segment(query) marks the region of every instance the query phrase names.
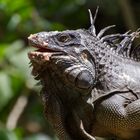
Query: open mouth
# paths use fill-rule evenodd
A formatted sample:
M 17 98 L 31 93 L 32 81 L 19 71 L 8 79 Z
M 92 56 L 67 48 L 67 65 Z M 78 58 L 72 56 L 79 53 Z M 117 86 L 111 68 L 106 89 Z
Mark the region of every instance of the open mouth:
M 32 51 L 28 53 L 28 58 L 29 58 L 31 62 L 31 66 L 33 66 L 32 71 L 32 75 L 33 75 L 37 78 L 35 79 L 39 79 L 39 73 L 41 73 L 41 72 L 44 68 L 44 64 L 50 63 L 51 56 L 57 54 L 61 52 L 58 52 L 45 48 L 35 46 L 31 46 L 38 49 Z
M 34 48 L 36 48 L 36 50 L 29 52 L 28 55 L 29 59 L 33 62 L 36 62 L 39 63 L 37 62 L 41 63 L 39 62 L 49 61 L 51 56 L 54 55 L 59 55 L 63 53 L 63 52 L 56 50 L 51 49 L 47 46 L 49 46 L 48 43 L 40 40 L 39 41 L 36 35 L 31 35 L 28 37 L 29 45 L 32 46 Z
M 51 62 L 52 62 L 51 60 L 52 56 L 60 56 L 66 54 L 58 49 L 50 49 L 50 47 L 48 43 L 36 37 L 38 36 L 34 35 L 31 35 L 28 37 L 29 45 L 31 46 L 36 49 L 34 50 L 29 52 L 28 55 L 29 60 L 30 58 L 31 66 L 33 66 L 32 71 L 32 75 L 37 76 L 45 69 L 50 66 Z
M 46 49 L 42 48 L 39 48 L 38 46 L 38 49 L 30 52 L 29 51 L 28 56 L 31 61 L 41 62 L 48 61 L 50 60 L 51 56 L 53 56 L 56 55 L 54 56 L 58 55 L 62 55 L 65 53 L 58 51 L 56 51 L 49 49 L 44 48 Z M 37 48 L 36 46 L 35 48 Z

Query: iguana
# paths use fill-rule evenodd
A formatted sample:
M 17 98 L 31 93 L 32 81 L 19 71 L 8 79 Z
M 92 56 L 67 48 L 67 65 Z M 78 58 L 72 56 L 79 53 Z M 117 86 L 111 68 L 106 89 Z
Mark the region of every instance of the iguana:
M 98 9 L 96 11 L 94 19 L 89 9 L 91 25 L 88 30 L 84 29 L 59 31 L 41 32 L 28 36 L 29 44 L 38 49 L 29 53 L 28 56 L 33 67 L 32 73 L 35 77 L 35 79 L 39 80 L 42 86 L 41 96 L 44 104 L 46 117 L 52 126 L 57 135 L 60 140 L 95 140 L 95 137 L 111 138 L 117 140 L 119 139 L 124 140 L 140 140 L 140 51 L 139 53 L 140 47 L 132 47 L 132 43 L 135 38 L 139 37 L 139 29 L 135 32 L 131 32 L 129 31 L 123 34 L 119 34 L 103 35 L 106 31 L 114 26 L 114 25 L 106 27 L 97 34 L 94 25 Z

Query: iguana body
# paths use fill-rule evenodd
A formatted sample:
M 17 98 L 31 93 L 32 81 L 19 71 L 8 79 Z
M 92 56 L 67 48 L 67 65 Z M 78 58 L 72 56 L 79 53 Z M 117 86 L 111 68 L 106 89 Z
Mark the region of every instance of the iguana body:
M 28 53 L 33 66 L 33 75 L 40 80 L 43 87 L 41 96 L 42 96 L 44 103 L 46 116 L 52 125 L 60 140 L 94 140 L 95 136 L 118 139 L 125 140 L 139 140 L 140 136 L 140 76 L 139 47 L 133 49 L 131 45 L 134 39 L 139 36 L 139 31 L 131 33 L 119 34 L 103 36 L 104 32 L 113 26 L 106 27 L 96 35 L 92 17 L 91 22 L 92 24 L 89 30 L 79 29 L 81 30 L 68 30 L 61 32 L 41 32 L 30 36 L 29 39 L 30 44 L 39 49 L 36 51 Z

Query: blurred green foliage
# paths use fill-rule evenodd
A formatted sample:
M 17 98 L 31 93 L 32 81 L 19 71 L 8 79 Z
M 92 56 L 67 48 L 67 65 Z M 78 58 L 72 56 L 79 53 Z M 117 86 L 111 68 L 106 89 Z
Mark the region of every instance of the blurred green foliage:
M 94 12 L 98 4 L 100 8 L 98 16 L 96 23 L 97 29 L 98 30 L 110 24 L 117 24 L 117 29 L 118 30 L 114 29 L 115 32 L 121 32 L 125 31 L 129 28 L 133 28 L 137 27 L 140 23 L 140 8 L 139 10 L 140 4 L 139 0 L 132 1 L 128 0 L 126 5 L 125 1 L 122 2 L 114 0 L 103 0 L 105 1 L 97 0 L 29 0 L 0 0 L 0 140 L 52 140 L 56 139 L 48 122 L 44 119 L 43 112 L 43 107 L 40 100 L 38 95 L 40 87 L 36 86 L 36 82 L 31 75 L 31 70 L 29 67 L 29 60 L 27 57 L 27 53 L 31 50 L 28 46 L 27 36 L 32 33 L 39 32 L 45 30 L 63 30 L 67 29 L 88 28 L 89 26 L 89 22 L 88 9 Z M 14 117 L 12 116 L 14 112 L 16 107 L 20 110 L 21 109 L 21 113 L 15 122 L 16 122 L 15 126 L 11 127 L 12 123 L 8 121 L 12 118 L 16 118 L 16 113 Z M 129 9 L 132 15 L 129 17 L 129 16 L 122 7 L 125 6 Z M 129 18 L 132 22 L 128 24 Z M 20 104 L 23 105 L 20 109 Z

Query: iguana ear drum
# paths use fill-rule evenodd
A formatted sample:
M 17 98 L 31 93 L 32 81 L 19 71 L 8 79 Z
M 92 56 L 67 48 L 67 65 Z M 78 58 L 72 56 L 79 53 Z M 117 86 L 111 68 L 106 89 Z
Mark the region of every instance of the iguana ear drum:
M 94 82 L 94 77 L 90 71 L 85 67 L 77 65 L 78 66 L 74 66 L 70 68 L 69 68 L 65 71 L 67 74 L 67 79 L 70 83 L 78 88 L 83 89 L 88 89 L 92 87 Z
M 94 78 L 92 74 L 87 70 L 84 70 L 82 71 L 77 75 L 75 83 L 78 88 L 84 89 L 88 89 L 92 87 L 94 82 Z

